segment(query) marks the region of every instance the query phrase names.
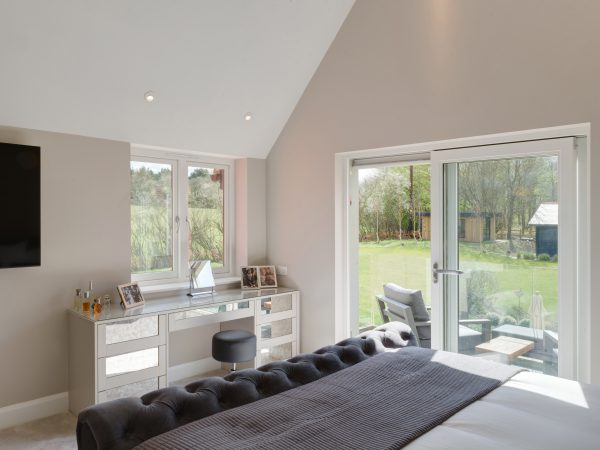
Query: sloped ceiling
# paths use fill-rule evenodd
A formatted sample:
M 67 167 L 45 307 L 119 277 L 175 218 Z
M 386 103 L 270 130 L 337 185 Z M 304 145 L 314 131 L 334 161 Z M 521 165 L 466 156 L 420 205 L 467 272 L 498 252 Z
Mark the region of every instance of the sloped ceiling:
M 0 125 L 14 126 L 119 140 L 135 143 L 235 156 L 266 157 L 353 4 L 352 0 L 97 0 L 3 0 L 0 4 Z M 152 104 L 145 101 L 144 93 L 151 90 L 157 98 Z M 254 116 L 250 122 L 243 119 L 248 111 Z

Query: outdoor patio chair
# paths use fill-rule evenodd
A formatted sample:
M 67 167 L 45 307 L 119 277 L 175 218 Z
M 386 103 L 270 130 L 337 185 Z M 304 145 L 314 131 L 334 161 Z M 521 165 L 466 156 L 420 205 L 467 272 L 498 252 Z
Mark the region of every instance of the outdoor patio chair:
M 420 290 L 412 290 L 403 288 L 393 283 L 386 283 L 384 287 L 384 293 L 376 296 L 381 315 L 384 323 L 391 321 L 399 321 L 408 325 L 415 332 L 417 345 L 427 348 L 431 348 L 431 321 Z M 459 321 L 459 352 L 473 352 L 476 345 L 491 340 L 491 323 L 489 319 L 466 319 Z M 481 332 L 471 328 L 466 325 L 476 325 L 481 327 Z

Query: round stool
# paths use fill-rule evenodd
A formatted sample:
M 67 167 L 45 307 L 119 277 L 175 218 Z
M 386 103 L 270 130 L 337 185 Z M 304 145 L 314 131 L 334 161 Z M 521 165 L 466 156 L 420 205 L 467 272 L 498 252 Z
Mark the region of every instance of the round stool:
M 236 371 L 236 363 L 252 360 L 256 355 L 256 336 L 251 332 L 240 330 L 230 330 L 219 332 L 213 335 L 212 342 L 212 356 L 215 360 L 233 364 L 231 371 Z

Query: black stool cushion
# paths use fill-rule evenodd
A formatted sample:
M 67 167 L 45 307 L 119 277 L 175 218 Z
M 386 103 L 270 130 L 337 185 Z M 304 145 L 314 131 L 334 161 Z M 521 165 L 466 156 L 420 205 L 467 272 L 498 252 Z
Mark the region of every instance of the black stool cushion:
M 230 363 L 234 363 L 252 360 L 256 355 L 256 336 L 250 332 L 242 330 L 229 330 L 216 333 L 212 339 L 212 357 L 218 361 Z

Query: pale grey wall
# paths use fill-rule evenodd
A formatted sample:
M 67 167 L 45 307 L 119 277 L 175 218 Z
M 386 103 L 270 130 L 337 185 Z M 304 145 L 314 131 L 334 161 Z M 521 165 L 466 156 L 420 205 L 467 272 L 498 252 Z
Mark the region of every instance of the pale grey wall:
M 266 212 L 266 159 L 244 158 L 235 161 L 236 195 L 236 210 L 235 217 L 236 239 L 236 260 L 238 266 L 265 264 L 267 251 Z
M 592 132 L 600 123 L 600 59 L 597 52 L 600 47 L 600 2 L 593 0 L 452 0 L 387 0 L 374 1 L 358 0 L 341 29 L 268 157 L 268 257 L 271 262 L 289 265 L 288 283 L 302 290 L 302 350 L 307 351 L 332 342 L 334 318 L 334 154 L 340 152 L 586 122 L 591 122 Z M 591 170 L 592 208 L 592 231 L 600 227 L 600 206 L 593 198 L 600 188 L 600 156 L 592 140 Z M 593 380 L 600 383 L 600 327 L 592 327 Z M 592 275 L 600 265 L 600 237 L 592 233 Z M 592 324 L 600 322 L 600 303 L 594 294 L 592 309 Z M 595 277 L 592 293 L 600 292 L 600 281 Z
M 267 236 L 266 213 L 266 159 L 249 158 L 247 161 L 247 187 L 246 187 L 248 218 L 247 222 L 248 238 L 247 246 L 248 260 L 248 265 L 258 265 L 267 263 Z
M 41 267 L 6 269 L 0 270 L 0 358 L 2 362 L 0 390 L 0 407 L 66 391 L 67 387 L 68 330 L 66 309 L 72 306 L 75 287 L 85 287 L 91 277 L 98 293 L 110 292 L 116 297 L 116 285 L 130 280 L 129 144 L 120 142 L 22 129 L 0 127 L 0 142 L 41 146 Z

